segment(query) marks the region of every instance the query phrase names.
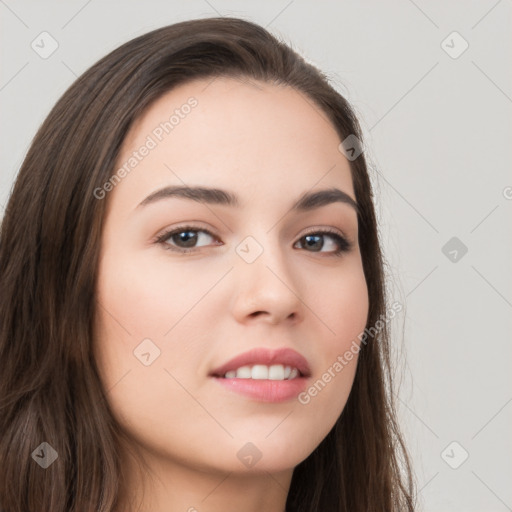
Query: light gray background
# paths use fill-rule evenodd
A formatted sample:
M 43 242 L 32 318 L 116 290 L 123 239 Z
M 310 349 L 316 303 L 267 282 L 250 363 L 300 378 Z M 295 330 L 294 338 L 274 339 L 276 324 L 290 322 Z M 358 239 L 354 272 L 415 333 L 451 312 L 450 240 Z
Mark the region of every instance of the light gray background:
M 399 393 L 400 416 L 413 458 L 423 511 L 512 511 L 512 443 L 509 429 L 512 423 L 511 349 L 512 308 L 511 235 L 512 187 L 511 163 L 512 107 L 512 4 L 511 0 L 458 2 L 409 0 L 359 2 L 283 0 L 273 2 L 206 0 L 184 2 L 75 0 L 66 2 L 0 0 L 1 67 L 0 82 L 1 136 L 0 205 L 4 207 L 14 178 L 38 126 L 67 87 L 94 62 L 127 40 L 161 26 L 192 18 L 231 15 L 254 20 L 290 43 L 310 61 L 322 69 L 358 111 L 366 136 L 366 154 L 372 165 L 377 204 L 389 270 L 390 298 L 405 303 L 406 311 L 393 324 L 397 349 L 403 344 L 406 354 L 403 383 Z M 40 57 L 30 46 L 43 30 L 49 32 L 60 46 L 47 60 Z M 454 236 L 469 249 L 454 262 L 441 249 Z M 455 31 L 470 45 L 460 56 L 464 44 Z M 461 462 L 465 451 L 470 456 L 456 469 Z

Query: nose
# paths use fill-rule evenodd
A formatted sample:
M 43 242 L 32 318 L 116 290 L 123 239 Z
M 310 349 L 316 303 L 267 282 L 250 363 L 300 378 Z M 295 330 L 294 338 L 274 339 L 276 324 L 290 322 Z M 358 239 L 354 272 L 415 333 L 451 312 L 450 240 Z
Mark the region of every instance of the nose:
M 303 318 L 304 304 L 301 294 L 299 277 L 294 274 L 283 248 L 275 241 L 264 244 L 262 253 L 253 261 L 249 262 L 237 254 L 233 277 L 236 281 L 233 306 L 233 314 L 240 323 L 252 322 L 263 322 L 275 325 L 283 322 L 296 323 Z

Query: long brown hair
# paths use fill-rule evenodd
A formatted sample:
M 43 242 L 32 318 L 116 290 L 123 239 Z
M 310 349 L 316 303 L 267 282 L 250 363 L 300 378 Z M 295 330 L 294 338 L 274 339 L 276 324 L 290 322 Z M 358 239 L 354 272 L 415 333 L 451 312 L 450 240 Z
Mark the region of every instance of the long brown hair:
M 155 30 L 129 41 L 100 60 L 75 81 L 56 104 L 37 133 L 21 167 L 6 208 L 0 235 L 0 390 L 0 507 L 6 512 L 77 512 L 81 511 L 110 512 L 118 504 L 122 472 L 119 456 L 120 432 L 108 406 L 91 349 L 96 308 L 96 280 L 102 228 L 108 200 L 98 200 L 93 192 L 111 177 L 120 148 L 131 126 L 150 104 L 177 85 L 196 79 L 222 76 L 254 79 L 293 87 L 306 96 L 335 127 L 342 141 L 351 134 L 362 140 L 359 124 L 349 104 L 329 83 L 325 75 L 260 26 L 237 18 L 210 18 L 183 22 Z M 397 424 L 393 400 L 388 329 L 384 326 L 368 343 L 362 344 L 355 379 L 347 404 L 334 427 L 312 454 L 295 468 L 287 501 L 287 511 L 301 512 L 372 511 L 395 512 L 414 509 L 412 472 Z M 383 266 L 371 186 L 364 154 L 349 162 L 358 206 L 359 241 L 370 302 L 367 327 L 373 327 L 386 313 L 386 295 Z M 58 453 L 57 460 L 45 469 L 35 462 L 34 452 L 45 441 Z

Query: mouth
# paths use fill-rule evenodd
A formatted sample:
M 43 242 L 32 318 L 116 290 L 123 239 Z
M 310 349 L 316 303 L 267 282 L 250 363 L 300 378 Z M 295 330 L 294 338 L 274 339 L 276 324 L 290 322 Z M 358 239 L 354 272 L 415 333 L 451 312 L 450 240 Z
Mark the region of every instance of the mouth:
M 309 364 L 303 356 L 294 350 L 286 348 L 272 351 L 265 348 L 258 348 L 242 354 L 234 358 L 211 372 L 209 376 L 230 391 L 243 395 L 256 401 L 273 403 L 286 401 L 295 398 L 305 387 L 308 379 L 311 375 Z
M 236 369 L 227 371 L 222 375 L 218 374 L 214 374 L 213 377 L 231 379 L 235 378 L 240 379 L 265 380 L 281 381 L 286 380 L 292 380 L 298 377 L 303 377 L 300 371 L 295 367 L 280 364 L 270 365 L 256 364 L 251 366 L 247 365 L 241 366 Z

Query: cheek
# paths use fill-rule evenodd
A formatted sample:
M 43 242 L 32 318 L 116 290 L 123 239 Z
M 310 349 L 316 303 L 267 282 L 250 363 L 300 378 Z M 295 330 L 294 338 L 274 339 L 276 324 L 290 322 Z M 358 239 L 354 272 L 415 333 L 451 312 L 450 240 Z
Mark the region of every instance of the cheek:
M 180 447 L 188 445 L 190 437 L 199 438 L 199 434 L 189 427 L 191 418 L 200 418 L 207 426 L 211 420 L 186 390 L 194 388 L 189 381 L 194 373 L 189 370 L 198 366 L 198 351 L 194 343 L 182 343 L 191 337 L 191 324 L 197 323 L 199 309 L 192 308 L 212 285 L 207 279 L 200 282 L 191 275 L 179 271 L 178 265 L 172 272 L 169 265 L 159 265 L 154 259 L 151 265 L 142 258 L 129 258 L 111 253 L 106 255 L 100 266 L 98 276 L 98 302 L 94 348 L 102 382 L 107 394 L 109 405 L 116 419 L 135 441 L 149 449 L 168 449 L 169 453 L 180 454 Z M 149 353 L 149 364 L 145 365 L 145 353 Z M 182 454 L 186 461 L 186 452 Z
M 133 340 L 147 338 L 164 340 L 173 335 L 169 333 L 205 295 L 219 277 L 215 273 L 209 279 L 209 274 L 205 272 L 204 279 L 198 279 L 196 273 L 179 264 L 170 264 L 165 254 L 153 255 L 147 254 L 128 256 L 112 253 L 105 258 L 100 268 L 98 286 L 98 297 L 103 308 L 102 315 L 118 336 L 126 336 L 128 331 Z
M 98 270 L 98 301 L 94 350 L 105 388 L 112 389 L 109 397 L 120 418 L 127 422 L 130 417 L 135 417 L 147 410 L 158 414 L 158 421 L 164 424 L 176 424 L 176 408 L 184 412 L 195 406 L 179 383 L 186 384 L 187 388 L 192 388 L 190 381 L 204 356 L 204 344 L 203 335 L 209 328 L 201 330 L 202 325 L 210 326 L 217 315 L 218 304 L 213 306 L 207 294 L 218 279 L 219 271 L 205 272 L 202 279 L 198 279 L 196 270 L 177 264 L 171 265 L 164 254 L 128 255 L 117 252 L 111 247 L 105 254 Z M 162 404 L 170 403 L 172 398 L 173 408 L 162 408 Z M 205 322 L 205 311 L 212 316 Z M 197 415 L 197 409 L 190 412 Z
M 361 263 L 356 260 L 353 265 L 347 265 L 337 279 L 333 280 L 324 287 L 323 293 L 317 295 L 315 306 L 319 319 L 326 328 L 322 341 L 322 348 L 325 355 L 330 357 L 330 361 L 341 352 L 347 350 L 365 328 L 369 309 L 369 301 L 367 285 Z
M 164 368 L 171 368 L 177 359 L 183 362 L 187 360 L 187 354 L 183 353 L 183 344 L 177 343 L 169 351 L 169 343 L 175 332 L 179 334 L 180 320 L 190 308 L 189 304 L 197 295 L 194 285 L 183 273 L 177 272 L 170 273 L 168 265 L 166 274 L 161 267 L 142 258 L 119 253 L 111 248 L 106 251 L 98 270 L 96 333 L 94 345 L 95 355 L 103 376 L 104 384 L 107 389 L 125 386 L 127 382 L 139 382 L 141 392 L 138 396 L 145 396 L 150 389 L 160 390 L 169 384 L 169 375 L 164 373 Z M 126 404 L 128 408 L 140 409 L 135 397 L 137 389 L 134 394 L 127 390 L 119 396 L 131 397 Z M 122 378 L 125 384 L 117 386 Z
M 342 412 L 351 390 L 356 370 L 360 344 L 360 337 L 366 326 L 369 304 L 368 290 L 362 266 L 354 265 L 338 281 L 328 288 L 325 293 L 317 299 L 317 311 L 324 312 L 320 319 L 329 328 L 324 330 L 325 334 L 319 339 L 316 351 L 318 363 L 315 374 L 308 387 L 298 398 L 298 402 L 304 409 L 304 413 L 310 420 L 310 434 L 320 442 L 330 430 Z

